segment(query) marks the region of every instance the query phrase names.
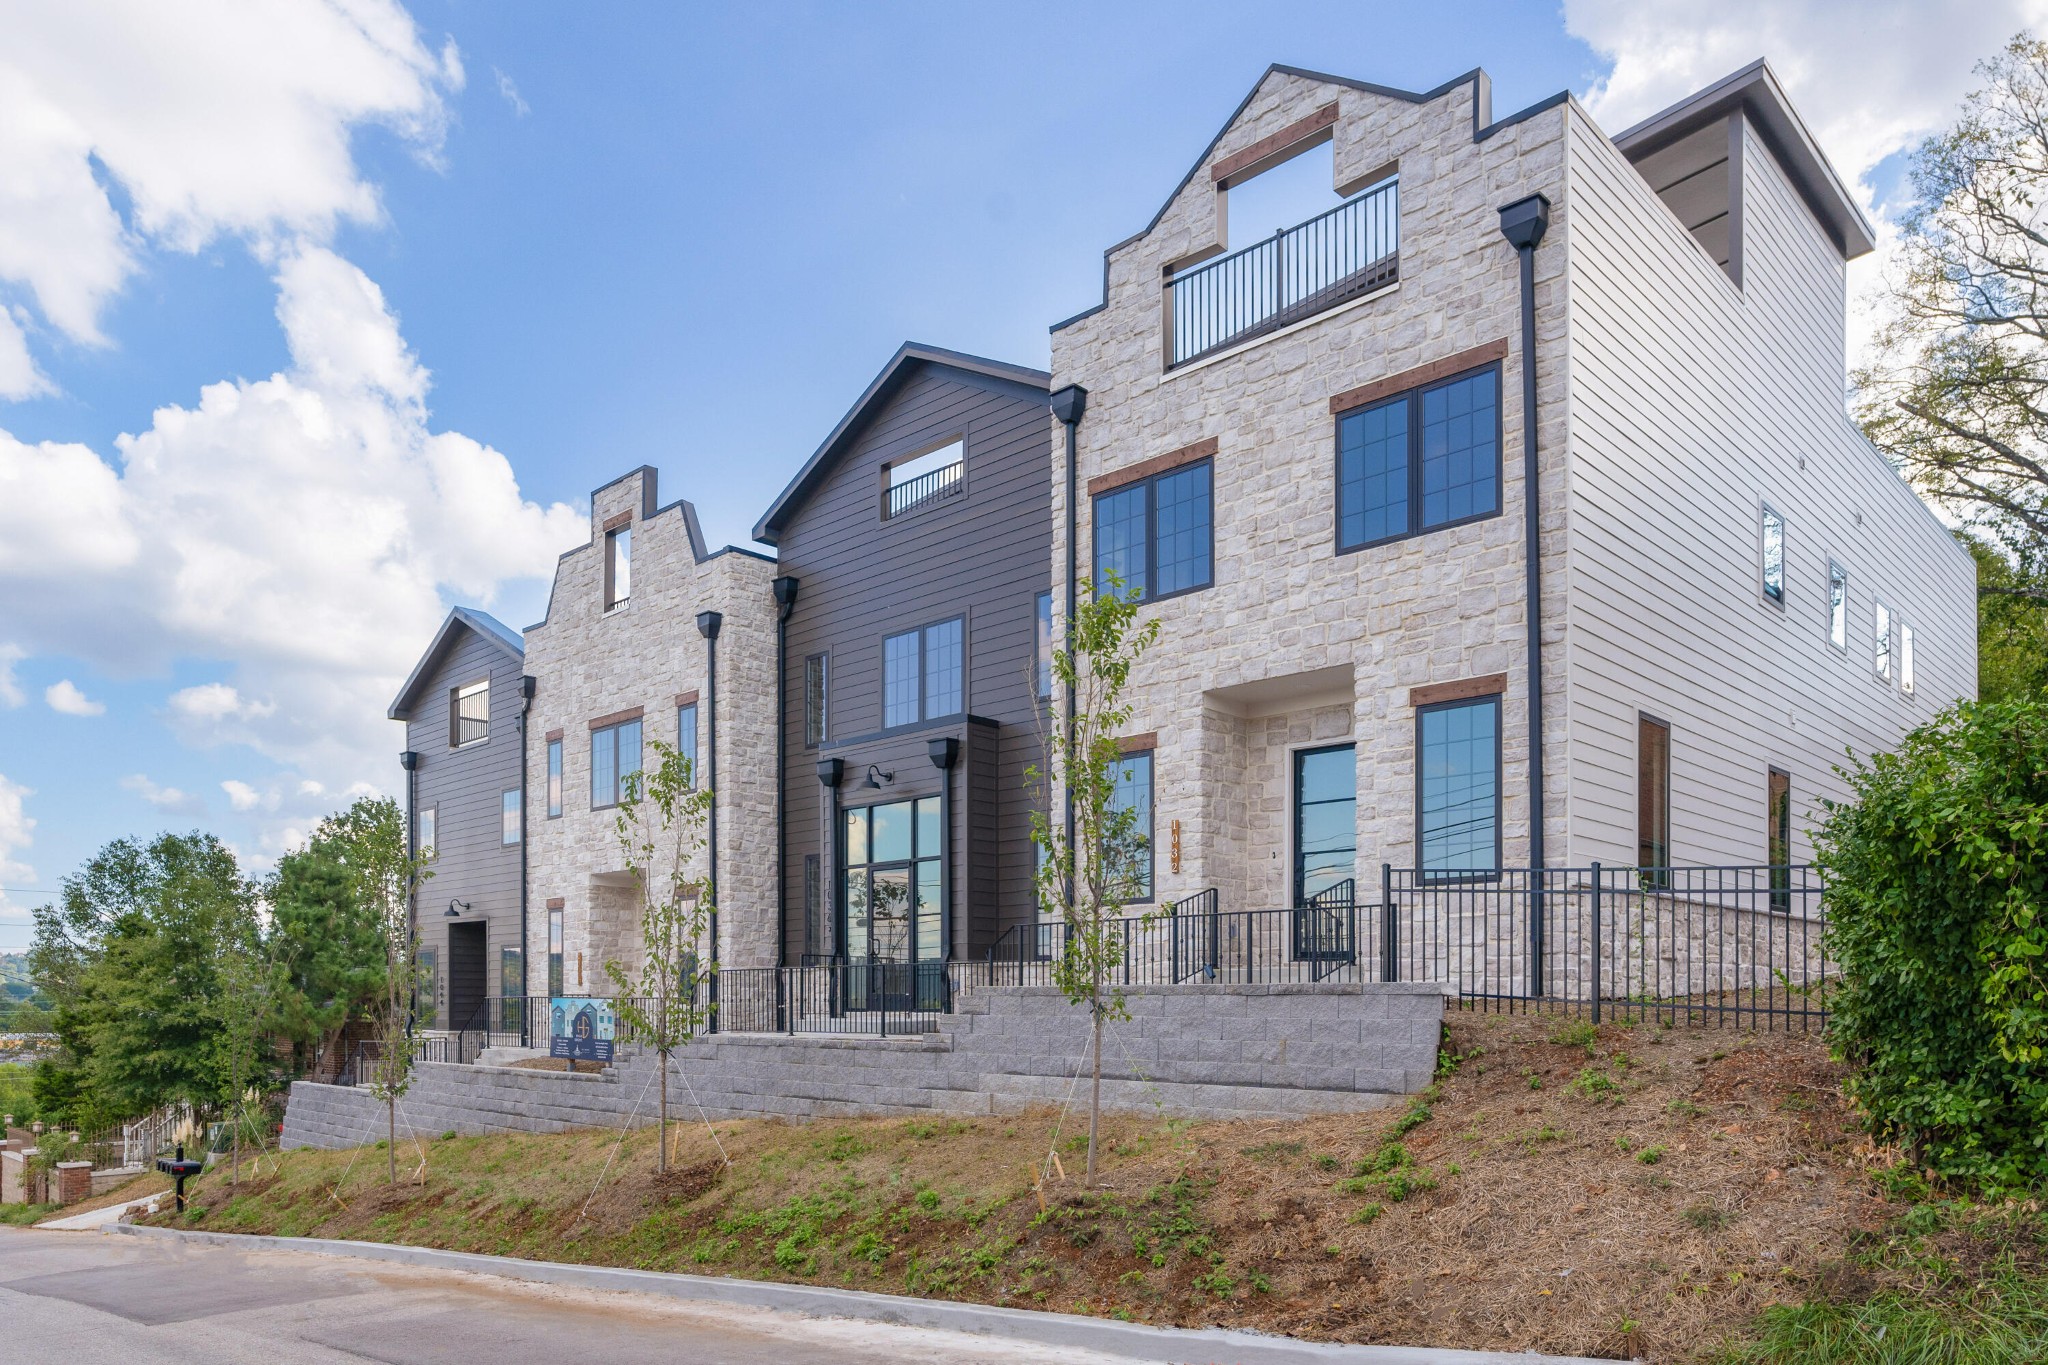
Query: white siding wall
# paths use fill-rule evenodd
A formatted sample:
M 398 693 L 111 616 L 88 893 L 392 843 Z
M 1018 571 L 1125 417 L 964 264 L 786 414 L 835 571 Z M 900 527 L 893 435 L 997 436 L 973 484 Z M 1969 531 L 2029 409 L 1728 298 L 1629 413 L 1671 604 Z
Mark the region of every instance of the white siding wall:
M 1636 859 L 1636 713 L 1646 711 L 1672 724 L 1674 861 L 1753 864 L 1765 858 L 1767 766 L 1791 772 L 1795 860 L 1806 859 L 1823 798 L 1844 792 L 1832 770 L 1846 752 L 1880 750 L 1975 686 L 1974 573 L 1968 558 L 1845 417 L 1843 398 L 1844 262 L 1752 129 L 1744 138 L 1744 287 L 1738 290 L 1698 247 L 1596 125 L 1574 104 L 1569 113 L 1571 233 L 1568 405 L 1571 862 Z M 1916 696 L 1873 677 L 1872 616 L 1880 598 L 1916 633 Z M 1786 602 L 1782 612 L 1759 599 L 1759 508 L 1766 500 L 1786 518 Z M 1826 567 L 1831 555 L 1849 569 L 1849 647 L 1845 656 L 1829 648 Z

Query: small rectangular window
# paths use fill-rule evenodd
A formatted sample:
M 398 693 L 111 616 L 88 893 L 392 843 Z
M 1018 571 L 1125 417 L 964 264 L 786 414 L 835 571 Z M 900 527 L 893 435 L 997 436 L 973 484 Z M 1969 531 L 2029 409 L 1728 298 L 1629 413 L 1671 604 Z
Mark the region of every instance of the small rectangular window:
M 962 713 L 965 709 L 964 686 L 964 619 L 956 618 L 886 637 L 883 643 L 884 728 L 890 728 Z
M 1789 772 L 1770 767 L 1767 771 L 1767 863 L 1770 869 L 1770 908 L 1777 913 L 1788 913 L 1790 908 L 1791 809 Z
M 563 815 L 564 795 L 563 740 L 554 738 L 546 743 L 546 809 L 548 818 L 557 818 Z
M 883 514 L 885 519 L 901 515 L 923 505 L 951 496 L 961 490 L 964 471 L 964 441 L 957 439 L 946 445 L 910 459 L 891 464 L 886 471 L 887 483 Z
M 1837 562 L 1830 560 L 1828 566 L 1829 635 L 1830 645 L 1838 651 L 1846 652 L 1848 643 L 1847 571 Z
M 1639 714 L 1638 725 L 1638 867 L 1655 870 L 1659 885 L 1668 885 L 1668 870 L 1671 865 L 1671 758 L 1669 725 Z
M 1052 593 L 1042 591 L 1035 598 L 1035 642 L 1034 695 L 1041 700 L 1049 699 L 1052 691 L 1053 657 L 1053 626 Z
M 1915 691 L 1914 661 L 1914 632 L 1909 625 L 1901 623 L 1899 630 L 1899 685 L 1902 693 L 1910 695 Z
M 1784 520 L 1775 510 L 1766 505 L 1761 512 L 1761 590 L 1763 598 L 1774 605 L 1783 606 L 1785 593 L 1784 570 Z
M 619 805 L 627 784 L 625 780 L 641 771 L 642 723 L 638 718 L 592 732 L 591 791 L 591 806 L 594 811 Z
M 1153 753 L 1146 751 L 1124 755 L 1115 773 L 1111 797 L 1112 811 L 1136 811 L 1131 839 L 1121 848 L 1105 851 L 1121 864 L 1119 879 L 1133 902 L 1150 902 L 1153 898 Z
M 1213 581 L 1213 546 L 1212 461 L 1204 460 L 1101 494 L 1094 499 L 1094 589 L 1101 594 L 1114 588 L 1126 597 L 1153 601 L 1210 586 Z
M 1501 482 L 1499 372 L 1495 365 L 1432 386 L 1413 390 L 1340 415 L 1337 422 L 1337 549 L 1346 551 L 1499 514 Z
M 1876 604 L 1873 623 L 1874 671 L 1877 677 L 1889 682 L 1892 676 L 1892 614 L 1888 607 L 1881 602 Z
M 822 923 L 821 904 L 821 870 L 820 854 L 804 854 L 803 865 L 803 904 L 806 952 L 817 953 L 829 940 Z
M 1492 697 L 1426 706 L 1418 711 L 1418 842 L 1420 867 L 1426 872 L 1446 876 L 1489 873 L 1502 866 L 1499 764 L 1500 698 Z
M 924 713 L 927 718 L 957 714 L 962 710 L 963 656 L 963 621 L 957 619 L 929 626 L 924 629 Z
M 805 662 L 804 695 L 804 740 L 806 747 L 816 748 L 828 739 L 828 654 L 821 653 L 808 656 Z
M 678 707 L 678 751 L 688 767 L 689 780 L 687 785 L 694 787 L 698 785 L 698 707 L 696 703 L 688 703 Z
M 416 823 L 416 856 L 422 860 L 430 860 L 436 856 L 438 845 L 437 819 L 438 815 L 437 807 L 428 806 L 418 812 Z
M 525 983 L 523 952 L 522 948 L 504 947 L 501 951 L 500 992 L 502 1005 L 499 1029 L 505 1032 L 516 1032 L 520 1029 L 524 1005 Z
M 425 948 L 417 953 L 418 974 L 415 986 L 415 1014 L 417 1026 L 430 1029 L 439 1027 L 440 978 L 437 949 Z
M 614 609 L 628 601 L 631 593 L 631 526 L 625 526 L 607 533 L 604 585 L 604 605 L 606 610 Z
M 919 719 L 920 660 L 919 655 L 921 631 L 910 631 L 886 638 L 883 647 L 884 699 L 884 727 L 892 727 L 914 723 Z
M 486 740 L 489 733 L 489 683 L 487 679 L 456 688 L 451 691 L 450 710 L 450 746 L 457 748 Z
M 501 795 L 501 845 L 513 845 L 520 841 L 522 830 L 522 795 L 518 788 L 505 789 Z
M 551 997 L 564 995 L 564 911 L 560 908 L 551 908 L 548 912 L 548 987 Z

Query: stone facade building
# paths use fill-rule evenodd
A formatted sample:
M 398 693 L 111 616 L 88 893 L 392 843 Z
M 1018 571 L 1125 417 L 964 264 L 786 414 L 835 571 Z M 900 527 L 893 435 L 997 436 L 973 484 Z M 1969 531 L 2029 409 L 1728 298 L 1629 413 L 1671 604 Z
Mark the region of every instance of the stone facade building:
M 617 846 L 613 815 L 622 783 L 655 739 L 680 749 L 715 795 L 716 841 L 690 875 L 713 880 L 721 962 L 733 966 L 775 965 L 776 868 L 768 855 L 775 838 L 773 715 L 763 701 L 774 687 L 775 611 L 771 595 L 774 561 L 735 546 L 707 552 L 691 503 L 658 504 L 656 470 L 643 466 L 593 492 L 589 540 L 560 557 L 545 619 L 526 630 L 526 667 L 535 681 L 525 757 L 530 810 L 528 950 L 533 994 L 610 995 L 616 991 L 603 965 L 613 960 L 636 972 L 641 960 L 640 901 Z

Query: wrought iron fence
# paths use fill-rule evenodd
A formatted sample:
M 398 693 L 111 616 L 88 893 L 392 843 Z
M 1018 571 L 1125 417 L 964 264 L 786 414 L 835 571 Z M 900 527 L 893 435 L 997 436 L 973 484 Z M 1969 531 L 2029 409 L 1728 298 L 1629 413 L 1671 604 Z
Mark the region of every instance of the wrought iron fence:
M 717 1031 L 734 1033 L 841 1034 L 891 1036 L 926 1033 L 936 1030 L 938 1017 L 952 1010 L 953 980 L 947 963 L 807 959 L 802 966 L 779 968 L 729 968 L 719 972 L 720 1002 L 716 1017 Z
M 888 487 L 886 492 L 885 517 L 892 518 L 901 515 L 929 502 L 952 496 L 961 490 L 964 461 L 957 460 Z
M 1388 181 L 1314 218 L 1240 250 L 1175 274 L 1166 283 L 1168 365 L 1179 365 L 1294 322 L 1393 282 L 1398 276 L 1398 181 Z

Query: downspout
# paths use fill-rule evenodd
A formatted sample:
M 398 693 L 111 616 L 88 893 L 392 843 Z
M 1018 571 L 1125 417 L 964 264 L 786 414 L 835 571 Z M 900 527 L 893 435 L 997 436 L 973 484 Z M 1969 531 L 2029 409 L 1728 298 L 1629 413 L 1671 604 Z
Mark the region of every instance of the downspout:
M 722 625 L 722 613 L 705 610 L 697 615 L 696 624 L 707 645 L 707 684 L 709 724 L 709 740 L 706 767 L 706 785 L 711 794 L 708 822 L 709 861 L 708 887 L 712 907 L 709 919 L 710 955 L 712 968 L 707 995 L 711 1010 L 711 1031 L 717 1032 L 717 966 L 719 962 L 718 811 L 717 759 L 719 732 L 717 709 L 717 641 Z
M 778 968 L 787 966 L 787 834 L 785 818 L 785 798 L 787 715 L 786 627 L 795 607 L 800 584 L 797 578 L 785 575 L 773 579 L 772 590 L 778 609 L 777 624 L 776 753 L 775 812 L 776 834 L 777 937 L 776 964 Z M 806 935 L 810 931 L 807 918 Z
M 941 773 L 941 825 L 943 833 L 940 854 L 942 962 L 950 963 L 955 958 L 954 867 L 952 851 L 954 842 L 953 773 L 961 751 L 961 741 L 953 736 L 928 740 L 927 748 L 929 760 Z
M 1078 591 L 1077 527 L 1078 523 L 1077 429 L 1086 409 L 1087 391 L 1079 385 L 1070 385 L 1051 395 L 1050 401 L 1053 414 L 1065 427 L 1066 523 L 1066 589 L 1062 627 L 1070 651 L 1072 643 L 1072 621 L 1075 613 Z M 1073 850 L 1075 811 L 1071 783 L 1063 787 L 1064 807 L 1064 835 L 1070 863 L 1068 895 L 1072 896 Z M 1071 748 L 1076 720 L 1076 685 L 1070 680 L 1066 688 L 1064 726 L 1066 742 Z M 1034 907 L 1033 922 L 1038 918 Z
M 1544 984 L 1543 889 L 1541 871 L 1545 867 L 1543 675 L 1541 645 L 1541 539 L 1534 252 L 1546 233 L 1550 214 L 1550 202 L 1539 193 L 1500 208 L 1500 231 L 1519 256 L 1521 308 L 1522 438 L 1524 459 L 1523 496 L 1525 515 L 1525 596 L 1529 747 L 1530 864 L 1531 870 L 1529 985 L 1532 995 L 1542 995 Z
M 400 754 L 401 766 L 406 775 L 407 826 L 406 841 L 408 863 L 415 862 L 418 857 L 416 789 L 416 774 L 420 753 L 408 750 Z M 413 935 L 418 935 L 417 878 L 413 878 L 409 894 L 409 927 Z M 417 1011 L 417 985 L 406 1025 L 406 1036 L 411 1036 Z
M 519 723 L 521 733 L 520 790 L 520 872 L 519 887 L 521 994 L 527 996 L 528 971 L 530 959 L 529 922 L 529 869 L 528 842 L 530 835 L 528 773 L 530 757 L 526 744 L 531 706 L 537 690 L 537 679 L 530 674 L 521 677 L 522 701 Z M 529 1013 L 523 997 L 520 1011 L 521 1047 L 531 1047 Z

